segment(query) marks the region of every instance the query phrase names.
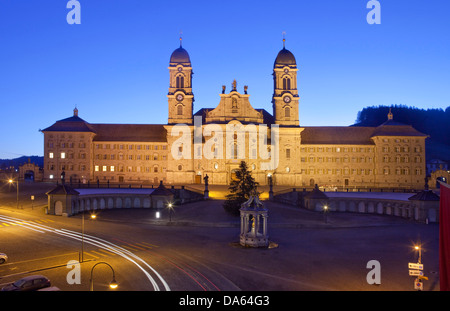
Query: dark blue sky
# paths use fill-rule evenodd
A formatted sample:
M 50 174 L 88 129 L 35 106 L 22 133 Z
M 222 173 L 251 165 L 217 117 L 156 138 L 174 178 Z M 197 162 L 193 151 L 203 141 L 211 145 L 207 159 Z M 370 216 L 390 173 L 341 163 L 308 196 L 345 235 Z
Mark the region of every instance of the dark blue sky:
M 78 107 L 80 117 L 91 123 L 167 123 L 168 64 L 171 53 L 179 46 L 179 32 L 183 31 L 183 47 L 189 52 L 194 70 L 193 90 L 195 97 L 194 109 L 217 107 L 222 84 L 229 90 L 234 78 L 240 90 L 247 84 L 252 106 L 272 112 L 271 101 L 273 90 L 272 67 L 277 54 L 282 47 L 282 31 L 286 32 L 286 48 L 293 52 L 297 60 L 300 101 L 300 124 L 306 126 L 345 126 L 353 124 L 359 111 L 368 105 L 404 105 L 422 108 L 445 108 L 450 105 L 450 1 L 381 0 L 381 25 L 369 25 L 366 20 L 368 0 L 274 1 L 213 1 L 81 0 L 81 25 L 69 25 L 66 21 L 68 0 L 0 0 L 0 103 L 2 118 L 1 126 L 0 158 L 12 158 L 22 155 L 43 155 L 43 136 L 38 130 L 50 126 L 57 120 L 71 116 L 74 106 Z

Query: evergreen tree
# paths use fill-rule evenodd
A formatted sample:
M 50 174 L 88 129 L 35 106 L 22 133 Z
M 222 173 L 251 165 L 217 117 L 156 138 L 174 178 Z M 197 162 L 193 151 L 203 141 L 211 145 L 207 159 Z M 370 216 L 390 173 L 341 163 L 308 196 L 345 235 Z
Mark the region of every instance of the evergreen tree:
M 236 178 L 232 180 L 229 187 L 230 193 L 226 196 L 226 200 L 223 206 L 225 210 L 229 213 L 233 215 L 239 215 L 239 211 L 241 204 L 245 202 L 249 199 L 250 195 L 257 188 L 258 184 L 251 175 L 251 171 L 249 171 L 248 167 L 245 161 L 241 161 L 239 168 L 240 169 L 235 172 Z

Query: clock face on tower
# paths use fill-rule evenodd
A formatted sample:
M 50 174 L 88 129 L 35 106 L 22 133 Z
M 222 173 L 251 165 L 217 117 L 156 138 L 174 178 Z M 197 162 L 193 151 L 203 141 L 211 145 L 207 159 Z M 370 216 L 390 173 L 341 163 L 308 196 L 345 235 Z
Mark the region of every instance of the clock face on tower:
M 178 94 L 176 97 L 176 98 L 178 101 L 182 101 L 183 99 L 183 95 L 182 94 Z
M 283 100 L 285 103 L 289 103 L 291 100 L 292 99 L 288 96 L 285 96 L 283 99 Z

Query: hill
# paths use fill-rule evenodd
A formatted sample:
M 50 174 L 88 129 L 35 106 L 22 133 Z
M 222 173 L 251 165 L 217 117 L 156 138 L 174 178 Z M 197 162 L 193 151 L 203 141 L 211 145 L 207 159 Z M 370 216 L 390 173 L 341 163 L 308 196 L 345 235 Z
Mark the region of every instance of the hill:
M 31 163 L 35 163 L 37 165 L 41 167 L 43 167 L 44 162 L 44 158 L 41 156 L 23 156 L 18 158 L 12 159 L 0 159 L 0 170 L 4 170 L 10 167 L 18 168 L 21 165 L 28 162 L 29 159 Z
M 436 159 L 440 159 L 446 161 L 450 161 L 450 106 L 445 109 L 421 109 L 414 107 L 409 107 L 401 105 L 393 106 L 377 106 L 367 107 L 358 112 L 355 126 L 377 126 L 386 121 L 390 108 L 395 121 L 411 125 L 420 132 L 429 135 L 429 139 L 426 140 L 426 144 L 427 160 Z

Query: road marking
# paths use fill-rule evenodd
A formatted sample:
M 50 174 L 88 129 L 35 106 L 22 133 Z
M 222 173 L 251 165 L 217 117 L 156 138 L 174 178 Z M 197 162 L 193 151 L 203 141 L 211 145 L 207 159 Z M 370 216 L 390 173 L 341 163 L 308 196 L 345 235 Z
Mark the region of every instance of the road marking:
M 106 256 L 107 258 L 107 255 L 103 253 L 100 253 L 96 251 L 91 250 L 91 251 L 89 252 L 94 253 L 100 256 L 100 257 L 97 258 L 104 257 Z
M 151 246 L 147 246 L 141 243 L 135 242 L 134 243 L 134 244 L 148 249 L 152 249 L 155 248 Z
M 97 250 L 99 251 L 106 254 L 110 256 L 115 256 L 116 254 L 108 250 L 100 248 L 100 249 Z
M 96 258 L 97 259 L 101 257 L 92 254 L 88 252 L 84 251 L 84 255 L 85 255 Z
M 141 244 L 147 245 L 151 247 L 159 247 L 159 246 L 145 242 L 141 242 Z
M 95 236 L 84 234 L 84 243 L 90 244 L 109 251 L 120 256 L 133 263 L 145 274 L 153 286 L 155 291 L 159 291 L 160 288 L 150 273 L 142 265 L 143 265 L 152 271 L 162 284 L 165 290 L 170 291 L 170 287 L 161 275 L 150 265 L 144 260 L 128 250 L 113 243 Z M 76 240 L 81 241 L 83 236 L 78 232 L 65 229 L 58 229 L 44 225 L 28 223 L 23 225 L 24 228 L 44 233 L 48 232 Z M 21 221 L 21 219 L 16 218 L 3 215 L 0 215 L 0 221 L 4 221 L 8 222 L 15 221 Z M 105 256 L 94 251 L 90 251 L 100 255 Z
M 127 245 L 121 245 L 121 247 L 122 247 L 129 250 L 134 251 L 139 251 L 139 249 L 138 249 L 133 246 Z

